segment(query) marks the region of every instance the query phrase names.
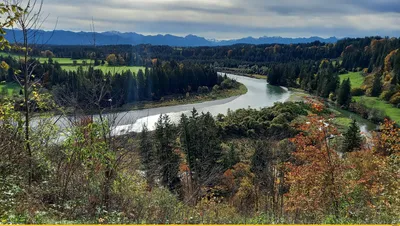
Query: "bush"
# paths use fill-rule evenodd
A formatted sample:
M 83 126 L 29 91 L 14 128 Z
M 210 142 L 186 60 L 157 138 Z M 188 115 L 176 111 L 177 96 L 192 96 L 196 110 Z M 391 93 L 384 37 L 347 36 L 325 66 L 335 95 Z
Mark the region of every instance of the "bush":
M 394 92 L 392 91 L 384 91 L 380 96 L 380 98 L 386 101 L 389 101 L 394 94 Z
M 342 74 L 346 74 L 349 72 L 345 69 L 344 68 L 340 69 L 339 74 L 341 75 Z
M 370 120 L 375 123 L 379 123 L 383 121 L 384 121 L 385 117 L 386 117 L 384 112 L 380 110 L 376 109 L 371 109 L 368 113 L 368 120 Z
M 218 92 L 220 90 L 220 86 L 216 85 L 214 85 L 212 91 L 214 92 Z
M 198 90 L 197 92 L 201 94 L 204 94 L 209 93 L 209 88 L 206 86 L 200 86 L 199 85 Z
M 365 90 L 361 88 L 353 88 L 351 91 L 351 95 L 354 96 L 361 96 L 365 95 Z
M 230 79 L 225 79 L 221 84 L 221 88 L 224 89 L 231 89 L 233 87 L 232 82 L 232 80 Z
M 397 93 L 390 98 L 390 103 L 394 105 L 396 105 L 400 104 L 400 92 L 398 93 Z

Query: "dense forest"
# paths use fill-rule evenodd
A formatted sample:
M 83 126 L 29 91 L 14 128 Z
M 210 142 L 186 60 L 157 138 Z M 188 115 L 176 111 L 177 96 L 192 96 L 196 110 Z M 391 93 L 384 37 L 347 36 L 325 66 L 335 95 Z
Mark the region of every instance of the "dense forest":
M 42 87 L 37 91 L 44 92 L 49 89 L 54 98 L 60 106 L 71 107 L 80 107 L 84 106 L 88 109 L 98 106 L 105 107 L 113 106 L 118 107 L 128 103 L 133 103 L 146 100 L 159 100 L 169 95 L 178 94 L 184 95 L 191 92 L 204 93 L 208 93 L 212 90 L 230 89 L 238 85 L 231 79 L 220 77 L 212 67 L 189 63 L 183 64 L 182 63 L 153 61 L 153 66 L 144 70 L 140 69 L 137 74 L 129 70 L 113 73 L 109 71 L 106 73 L 90 65 L 86 66 L 81 66 L 75 71 L 69 71 L 62 69 L 59 63 L 50 59 L 42 64 L 36 58 L 29 61 L 36 66 L 32 74 L 42 76 L 35 78 L 31 78 Z M 0 69 L 0 81 L 11 82 L 15 81 L 15 71 L 20 70 L 24 70 L 16 59 L 10 56 L 6 57 L 0 57 L 0 60 L 5 66 Z M 104 86 L 100 93 L 92 90 Z
M 1 94 L 0 107 L 0 208 L 0 222 L 5 224 L 28 223 L 160 224 L 215 223 L 225 224 L 330 223 L 342 224 L 375 223 L 398 224 L 400 217 L 399 174 L 400 168 L 400 130 L 397 124 L 359 102 L 354 101 L 353 97 L 365 96 L 391 102 L 393 108 L 398 107 L 400 98 L 400 39 L 373 37 L 341 40 L 334 44 L 314 43 L 294 45 L 238 45 L 219 47 L 178 48 L 145 45 L 133 46 L 43 46 L 39 48 L 27 41 L 33 27 L 26 27 L 28 21 L 36 21 L 41 13 L 31 13 L 36 7 L 23 9 L 17 5 L 0 5 L 0 15 L 10 15 L 0 25 L 0 35 L 11 25 L 19 25 L 25 38 L 20 45 L 11 45 L 6 39 L 0 39 L 0 49 L 9 51 L 0 56 L 0 85 L 11 84 L 17 87 L 18 93 Z M 128 103 L 161 101 L 171 96 L 187 98 L 194 93 L 210 94 L 216 91 L 238 88 L 239 83 L 225 76 L 218 76 L 217 70 L 234 67 L 266 75 L 270 84 L 300 89 L 311 95 L 296 102 L 275 103 L 272 107 L 256 109 L 240 109 L 217 115 L 195 110 L 182 114 L 175 123 L 167 114 L 161 114 L 153 130 L 144 123 L 141 132 L 117 133 L 117 125 L 121 115 L 110 110 Z M 353 111 L 379 125 L 377 130 L 364 133 L 355 119 L 343 124 L 336 115 L 343 109 Z M 114 73 L 95 68 L 100 65 L 106 67 L 145 66 L 136 73 L 129 70 Z M 357 88 L 349 77 L 341 80 L 340 76 L 354 71 L 362 80 Z M 69 59 L 66 65 L 56 60 Z M 127 118 L 132 125 L 138 120 Z M 74 70 L 65 70 L 65 66 L 72 66 Z M 256 80 L 261 83 L 267 85 L 265 80 Z M 76 114 L 68 114 L 70 109 Z

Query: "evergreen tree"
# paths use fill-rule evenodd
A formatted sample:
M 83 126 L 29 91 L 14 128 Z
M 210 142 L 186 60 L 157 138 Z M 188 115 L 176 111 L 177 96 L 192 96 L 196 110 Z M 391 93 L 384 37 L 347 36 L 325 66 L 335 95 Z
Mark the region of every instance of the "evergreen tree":
M 144 100 L 146 97 L 146 84 L 143 71 L 140 69 L 138 72 L 137 78 L 138 92 L 138 99 L 140 100 Z
M 361 148 L 362 143 L 363 141 L 360 133 L 360 129 L 357 123 L 354 119 L 346 133 L 344 135 L 345 141 L 344 139 L 343 146 L 343 152 L 351 152 Z
M 155 151 L 157 158 L 157 163 L 159 167 L 159 173 L 162 185 L 166 187 L 171 191 L 175 191 L 179 188 L 180 180 L 178 176 L 180 161 L 180 157 L 175 151 L 175 147 L 176 131 L 175 127 L 171 122 L 168 115 L 161 115 L 157 123 L 156 122 L 155 141 Z
M 214 119 L 210 113 L 199 115 L 195 109 L 193 109 L 192 114 L 188 119 L 186 116 L 182 115 L 180 124 L 181 130 L 181 134 L 180 138 L 182 146 L 182 149 L 186 154 L 187 161 L 190 169 L 194 173 L 193 180 L 198 184 L 202 184 L 207 181 L 211 181 L 214 174 L 222 170 L 218 163 L 222 155 L 222 151 L 220 137 L 218 129 L 215 123 Z
M 233 144 L 231 144 L 229 148 L 229 149 L 228 153 L 225 153 L 223 160 L 223 164 L 225 169 L 227 169 L 231 168 L 239 162 L 240 162 L 240 159 L 237 153 Z
M 150 134 L 148 130 L 146 125 L 144 125 L 142 131 L 139 138 L 140 140 L 139 147 L 141 159 L 143 165 L 146 172 L 146 177 L 150 186 L 152 184 L 154 180 L 155 171 L 154 169 L 156 165 L 157 164 L 153 161 L 155 160 L 154 151 Z
M 261 141 L 257 141 L 254 145 L 255 151 L 251 161 L 251 170 L 255 176 L 255 182 L 257 186 L 259 191 L 265 191 L 266 193 L 271 195 L 273 192 L 273 183 L 274 179 L 273 174 L 273 160 L 274 156 L 272 150 L 270 149 L 271 145 L 265 142 Z
M 371 91 L 371 96 L 373 97 L 377 97 L 381 94 L 382 90 L 382 84 L 381 77 L 381 73 L 377 73 L 374 78 L 374 80 Z
M 348 108 L 352 98 L 351 93 L 351 85 L 349 77 L 348 79 L 343 81 L 339 89 L 337 100 L 337 103 L 347 109 Z

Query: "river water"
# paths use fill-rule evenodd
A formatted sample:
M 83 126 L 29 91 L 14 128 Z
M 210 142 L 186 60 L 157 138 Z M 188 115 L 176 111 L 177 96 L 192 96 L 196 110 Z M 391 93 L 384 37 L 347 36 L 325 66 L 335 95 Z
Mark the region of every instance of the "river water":
M 113 133 L 114 135 L 125 134 L 131 132 L 141 132 L 143 125 L 147 125 L 149 130 L 155 130 L 155 125 L 161 114 L 167 114 L 170 118 L 172 122 L 178 122 L 182 114 L 189 115 L 194 107 L 199 112 L 209 112 L 216 117 L 219 114 L 226 114 L 230 110 L 235 110 L 243 108 L 252 108 L 256 109 L 273 106 L 277 102 L 285 102 L 290 98 L 291 93 L 287 88 L 283 87 L 271 86 L 264 80 L 257 79 L 241 76 L 231 74 L 227 74 L 227 76 L 243 84 L 247 87 L 248 91 L 246 94 L 239 96 L 225 99 L 193 104 L 172 106 L 122 112 L 103 115 L 110 121 L 112 120 L 115 127 Z M 71 118 L 64 117 L 57 119 L 57 125 L 62 128 L 69 127 Z M 367 132 L 371 129 L 371 125 L 359 118 L 358 121 L 362 131 Z M 99 116 L 93 116 L 95 120 Z
M 194 107 L 199 112 L 209 112 L 215 116 L 219 114 L 226 114 L 230 108 L 230 110 L 235 110 L 243 108 L 254 108 L 256 109 L 273 106 L 275 102 L 285 102 L 290 96 L 291 94 L 286 87 L 278 87 L 269 85 L 265 80 L 251 78 L 229 74 L 227 76 L 243 84 L 247 87 L 248 91 L 246 94 L 237 97 L 233 97 L 221 100 L 211 101 L 200 103 L 184 105 L 156 108 L 120 113 L 119 117 L 123 117 L 118 120 L 118 125 L 116 128 L 116 133 L 139 132 L 142 130 L 143 124 L 147 125 L 149 130 L 154 130 L 157 121 L 161 114 L 167 114 L 173 122 L 177 122 L 182 114 L 190 114 L 190 112 Z

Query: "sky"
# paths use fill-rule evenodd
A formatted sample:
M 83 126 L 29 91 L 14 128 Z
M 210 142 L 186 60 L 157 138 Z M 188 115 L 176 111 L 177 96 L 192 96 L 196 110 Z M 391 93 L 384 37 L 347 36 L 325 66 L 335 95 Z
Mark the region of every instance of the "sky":
M 335 36 L 340 38 L 345 37 L 383 36 L 400 37 L 400 0 L 44 0 L 43 13 L 47 18 L 42 27 L 46 30 L 52 30 L 89 31 L 93 19 L 96 32 L 106 31 L 135 32 L 142 34 L 171 34 L 181 36 L 192 34 L 212 39 L 234 39 L 251 36 L 255 37 L 268 36 L 297 37 L 308 37 L 312 36 L 329 37 Z

